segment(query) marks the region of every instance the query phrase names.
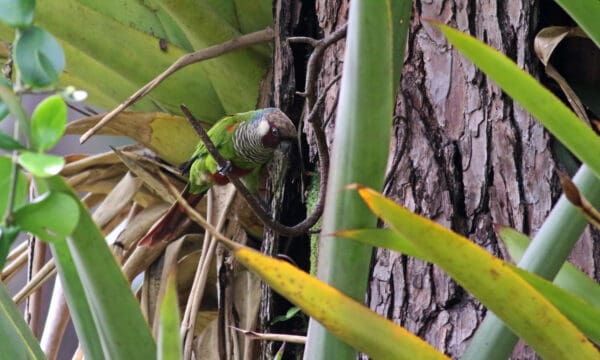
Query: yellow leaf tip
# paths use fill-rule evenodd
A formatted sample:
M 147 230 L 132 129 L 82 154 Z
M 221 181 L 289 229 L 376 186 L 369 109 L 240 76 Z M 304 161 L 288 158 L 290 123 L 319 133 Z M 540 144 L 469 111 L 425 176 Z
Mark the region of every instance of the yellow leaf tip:
M 426 17 L 422 17 L 421 20 L 434 26 L 440 28 L 438 27 L 446 26 L 444 23 L 436 19 Z
M 365 186 L 357 183 L 352 183 L 343 187 L 343 190 L 361 190 Z
M 346 236 L 349 232 L 349 230 L 339 230 L 332 233 L 326 234 L 321 235 L 321 237 L 346 237 Z

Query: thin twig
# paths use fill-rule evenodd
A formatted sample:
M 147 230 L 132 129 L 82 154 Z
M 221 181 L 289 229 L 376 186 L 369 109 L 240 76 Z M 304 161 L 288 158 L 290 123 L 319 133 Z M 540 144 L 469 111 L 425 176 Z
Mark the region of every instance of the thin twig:
M 303 222 L 312 226 L 317 222 L 323 212 L 325 201 L 325 192 L 327 188 L 329 165 L 329 152 L 327 144 L 327 140 L 321 119 L 316 115 L 320 106 L 320 102 L 324 101 L 327 92 L 338 79 L 339 74 L 328 84 L 326 88 L 320 96 L 316 99 L 317 83 L 317 78 L 322 58 L 327 48 L 344 37 L 346 34 L 347 26 L 345 25 L 340 28 L 318 42 L 308 60 L 304 96 L 306 100 L 305 105 L 306 122 L 310 123 L 313 130 L 319 158 L 319 194 L 315 205 L 312 212 Z
M 329 91 L 337 81 L 341 80 L 341 74 L 337 74 L 330 82 L 321 93 L 317 99 L 314 105 L 310 110 L 303 121 L 311 124 L 314 132 L 320 161 L 319 164 L 320 176 L 319 193 L 316 204 L 313 211 L 321 215 L 324 205 L 324 191 L 327 186 L 327 180 L 329 164 L 329 158 L 328 147 L 326 141 L 326 136 L 324 132 L 324 125 L 317 116 L 319 109 L 324 102 Z M 302 149 L 300 149 L 300 155 L 303 175 L 305 172 L 304 163 L 302 155 Z M 304 182 L 302 182 L 302 193 L 304 193 Z M 298 132 L 298 136 L 300 136 L 301 132 Z M 334 110 L 330 113 L 333 114 Z
M 164 71 L 129 97 L 128 99 L 106 115 L 95 125 L 81 136 L 80 144 L 87 140 L 121 111 L 128 107 L 147 94 L 169 76 L 180 69 L 191 64 L 217 57 L 232 51 L 237 50 L 265 42 L 271 41 L 274 37 L 274 31 L 270 27 L 265 29 L 238 37 L 229 41 L 187 54 L 181 57 Z
M 253 339 L 269 341 L 275 341 L 292 343 L 301 344 L 306 344 L 306 336 L 293 335 L 272 333 L 261 333 L 249 330 L 246 330 L 230 326 L 233 329 L 240 332 L 244 335 L 250 339 Z
M 207 258 L 209 247 L 209 242 L 213 239 L 208 231 L 205 231 L 201 252 L 193 282 L 184 313 L 184 320 L 182 321 L 180 330 L 183 341 L 183 360 L 192 359 L 192 342 L 195 324 L 198 308 L 204 292 L 204 286 L 202 269 Z M 209 223 L 213 223 L 214 209 L 214 193 L 212 188 L 206 192 L 206 218 Z M 219 225 L 216 229 L 220 230 Z
M 307 221 L 309 218 L 298 224 L 292 227 L 286 226 L 273 220 L 262 206 L 257 198 L 253 196 L 237 176 L 228 170 L 225 174 L 240 194 L 246 201 L 253 211 L 262 222 L 266 226 L 278 233 L 289 236 L 297 236 L 305 234 L 314 224 Z M 215 160 L 221 169 L 228 169 L 228 163 L 217 150 L 214 144 L 206 132 L 185 105 L 181 105 L 182 111 L 199 136 L 201 140 L 210 154 Z M 314 221 L 320 217 L 320 213 Z M 311 222 L 314 217 L 310 217 Z
M 28 250 L 28 245 L 26 242 L 22 242 L 14 248 L 9 254 L 6 259 L 6 262 L 12 261 L 19 256 L 24 252 Z
M 311 110 L 307 117 L 306 117 L 305 121 L 309 123 L 312 123 L 316 117 L 319 109 L 323 104 L 328 92 L 332 87 L 335 83 L 341 79 L 341 74 L 337 74 L 322 91 Z
M 316 100 L 317 84 L 317 78 L 320 68 L 320 63 L 326 49 L 334 43 L 345 37 L 347 29 L 346 24 L 321 40 L 319 40 L 308 60 L 305 87 L 305 92 L 308 102 L 308 106 L 311 110 Z
M 206 236 L 201 256 L 190 294 L 188 300 L 188 308 L 186 308 L 186 314 L 190 317 L 186 329 L 187 332 L 184 338 L 184 359 L 188 359 L 192 357 L 186 355 L 191 353 L 191 349 L 193 337 L 188 335 L 193 334 L 200 303 L 203 297 L 212 257 L 213 257 L 216 248 L 217 242 L 215 238 L 211 236 Z M 220 232 L 225 224 L 229 210 L 232 205 L 235 198 L 236 190 L 232 188 L 226 198 L 225 205 L 220 214 L 216 227 Z M 207 210 L 207 216 L 209 213 L 207 208 Z
M 33 236 L 29 237 L 30 249 L 29 265 L 27 275 L 27 280 L 30 281 L 41 269 L 44 266 L 45 262 L 48 244 Z M 38 289 L 28 297 L 25 310 L 28 318 L 28 324 L 36 336 L 39 337 L 42 322 L 42 292 Z
M 50 259 L 32 278 L 13 298 L 13 301 L 17 304 L 19 304 L 40 287 L 49 279 L 56 274 L 56 270 L 55 263 L 54 259 Z
M 288 37 L 287 40 L 290 43 L 301 43 L 311 45 L 309 46 L 315 47 L 319 45 L 319 40 L 310 37 L 306 37 L 299 36 L 295 37 Z
M 5 266 L 2 270 L 0 277 L 0 281 L 7 283 L 26 263 L 28 258 L 28 252 L 23 252 L 13 261 Z
M 48 308 L 48 314 L 44 325 L 44 329 L 40 341 L 40 345 L 48 359 L 57 359 L 65 332 L 71 318 L 62 287 L 61 281 L 55 281 L 49 307 Z
M 158 172 L 161 179 L 166 185 L 168 190 L 177 200 L 177 201 L 183 208 L 186 213 L 190 218 L 201 226 L 213 236 L 225 244 L 230 248 L 234 249 L 240 247 L 235 242 L 228 238 L 223 235 L 201 215 L 192 207 L 188 204 L 186 200 L 182 197 L 178 189 L 175 188 L 168 179 L 162 172 Z

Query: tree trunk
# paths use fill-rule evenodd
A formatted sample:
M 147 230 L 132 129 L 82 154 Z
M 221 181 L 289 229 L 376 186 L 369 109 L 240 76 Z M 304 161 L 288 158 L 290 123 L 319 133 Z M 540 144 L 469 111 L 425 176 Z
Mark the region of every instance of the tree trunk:
M 521 108 L 517 106 L 467 60 L 451 49 L 444 37 L 421 19 L 436 19 L 477 37 L 515 60 L 522 68 L 536 76 L 539 71 L 532 44 L 541 12 L 533 2 L 513 0 L 499 2 L 482 0 L 426 1 L 416 0 L 414 8 L 401 84 L 396 107 L 388 180 L 384 190 L 386 194 L 410 209 L 466 236 L 495 255 L 504 255 L 494 234 L 494 224 L 508 225 L 527 234 L 534 234 L 544 220 L 560 192 L 556 170 L 557 164 L 550 149 L 552 140 L 540 124 Z M 438 268 L 388 250 L 377 250 L 374 257 L 371 282 L 366 301 L 371 308 L 407 328 L 453 358 L 460 357 L 485 314 L 485 309 Z M 326 35 L 347 22 L 348 0 L 317 0 L 314 7 L 320 29 Z M 322 65 L 319 80 L 320 92 L 341 71 L 344 48 L 343 40 L 328 49 Z M 574 253 L 575 262 L 590 275 L 594 273 L 593 242 L 587 231 Z M 323 118 L 335 117 L 338 82 L 328 93 Z M 535 358 L 535 354 L 520 344 L 512 355 L 516 359 Z M 329 137 L 333 132 L 334 120 L 325 123 Z M 312 3 L 305 0 L 303 12 L 312 12 Z M 296 8 L 298 1 L 282 1 L 291 8 Z M 314 158 L 316 151 L 312 146 L 310 155 Z M 311 145 L 310 130 L 306 132 Z

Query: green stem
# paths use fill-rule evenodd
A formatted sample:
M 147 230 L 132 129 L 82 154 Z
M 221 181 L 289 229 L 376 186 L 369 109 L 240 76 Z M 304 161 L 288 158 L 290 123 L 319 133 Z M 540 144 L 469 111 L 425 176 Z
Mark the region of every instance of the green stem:
M 12 154 L 12 161 L 11 178 L 9 191 L 7 208 L 3 219 L 3 223 L 7 225 L 11 225 L 13 221 L 13 213 L 15 202 L 19 167 L 18 164 L 18 151 L 14 150 Z M 13 136 L 18 141 L 19 128 L 19 124 L 16 120 L 14 123 Z
M 336 121 L 323 220 L 318 252 L 317 274 L 319 278 L 360 302 L 364 301 L 368 280 L 372 251 L 372 247 L 343 238 L 329 235 L 338 230 L 374 227 L 378 220 L 355 192 L 343 191 L 350 183 L 360 183 L 376 189 L 383 188 L 394 106 L 395 92 L 400 72 L 394 67 L 401 62 L 406 39 L 406 31 L 410 18 L 411 2 L 403 0 L 373 1 L 369 0 L 352 0 L 350 6 L 343 71 Z M 356 350 L 336 337 L 311 318 L 304 358 L 312 360 L 339 359 L 356 359 Z

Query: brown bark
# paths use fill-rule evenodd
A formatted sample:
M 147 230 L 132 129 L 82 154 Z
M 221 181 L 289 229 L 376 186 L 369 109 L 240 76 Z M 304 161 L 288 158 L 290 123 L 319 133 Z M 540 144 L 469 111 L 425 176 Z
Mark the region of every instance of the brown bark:
M 411 209 L 466 236 L 496 255 L 503 255 L 493 230 L 493 224 L 508 225 L 526 233 L 535 234 L 550 210 L 559 193 L 555 161 L 550 150 L 551 138 L 536 121 L 477 70 L 475 66 L 452 49 L 442 35 L 421 19 L 426 18 L 436 19 L 477 37 L 510 57 L 535 76 L 540 69 L 531 49 L 539 13 L 535 4 L 529 1 L 510 0 L 501 2 L 480 0 L 415 1 L 400 90 L 397 101 L 388 179 L 384 193 Z M 400 324 L 454 358 L 460 357 L 485 314 L 484 308 L 436 267 L 386 250 L 378 250 L 375 254 L 368 299 L 371 308 Z M 348 5 L 347 0 L 320 0 L 314 4 L 320 27 L 326 35 L 346 22 Z M 329 49 L 323 61 L 319 82 L 321 91 L 340 70 L 345 45 L 341 42 Z M 593 244 L 587 232 L 574 252 L 575 261 L 588 273 L 594 274 Z M 335 112 L 338 85 L 333 86 L 325 106 L 324 119 Z M 519 344 L 512 356 L 516 359 L 536 358 L 531 351 Z M 333 120 L 327 124 L 328 135 L 332 134 Z

